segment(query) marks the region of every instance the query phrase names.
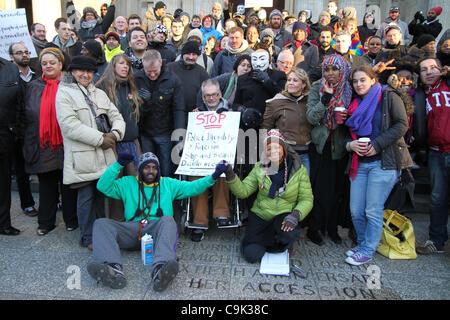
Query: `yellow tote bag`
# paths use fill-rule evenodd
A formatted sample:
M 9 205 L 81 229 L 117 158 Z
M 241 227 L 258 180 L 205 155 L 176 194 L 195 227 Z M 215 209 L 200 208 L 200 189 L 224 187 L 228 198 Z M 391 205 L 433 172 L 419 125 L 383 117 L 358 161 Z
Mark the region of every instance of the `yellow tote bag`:
M 382 237 L 380 243 L 378 244 L 377 251 L 384 256 L 391 259 L 416 259 L 417 255 L 415 249 L 415 238 L 413 226 L 410 220 L 396 211 L 390 210 L 383 210 L 383 228 Z

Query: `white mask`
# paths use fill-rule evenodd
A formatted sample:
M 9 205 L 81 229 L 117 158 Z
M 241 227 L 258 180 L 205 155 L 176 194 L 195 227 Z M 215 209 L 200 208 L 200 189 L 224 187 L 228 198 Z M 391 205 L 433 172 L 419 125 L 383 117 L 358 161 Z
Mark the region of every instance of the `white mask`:
M 268 69 L 269 65 L 269 56 L 268 52 L 264 51 L 265 52 L 260 51 L 262 52 L 253 52 L 251 55 L 251 61 L 252 67 L 254 70 L 258 70 L 265 71 Z
M 237 6 L 237 12 L 242 15 L 245 15 L 245 6 L 241 4 Z

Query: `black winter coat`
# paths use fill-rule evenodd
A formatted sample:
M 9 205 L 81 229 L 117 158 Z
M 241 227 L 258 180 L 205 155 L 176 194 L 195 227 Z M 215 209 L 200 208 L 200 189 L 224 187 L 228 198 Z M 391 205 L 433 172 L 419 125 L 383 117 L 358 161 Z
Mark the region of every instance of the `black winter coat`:
M 99 19 L 97 25 L 96 23 L 95 27 L 90 29 L 82 27 L 81 22 L 80 24 L 80 28 L 78 31 L 78 35 L 81 41 L 85 41 L 90 39 L 94 39 L 95 35 L 100 34 L 106 34 L 111 25 L 114 21 L 115 17 L 115 6 L 110 6 L 108 9 L 107 13 L 104 17 L 103 19 Z
M 36 79 L 28 84 L 25 97 L 25 125 L 23 145 L 23 153 L 25 155 L 25 169 L 27 173 L 34 174 L 47 172 L 59 169 L 63 170 L 63 161 L 64 153 L 62 149 L 58 151 L 53 151 L 48 147 L 41 148 L 39 131 L 40 127 L 40 107 L 42 95 L 45 88 L 46 84 L 42 79 Z
M 243 105 L 248 108 L 253 108 L 258 110 L 263 115 L 265 111 L 265 106 L 266 100 L 273 98 L 278 93 L 284 89 L 287 79 L 285 73 L 277 70 L 268 69 L 269 79 L 263 83 L 257 81 L 252 78 L 252 71 L 246 74 L 239 76 L 238 79 L 235 98 L 234 102 L 234 106 Z
M 150 50 L 152 49 L 157 51 L 160 53 L 164 64 L 167 64 L 176 60 L 176 53 L 174 47 L 163 42 L 164 43 L 150 42 L 147 49 Z
M 0 156 L 11 152 L 14 141 L 14 137 L 18 138 L 22 138 L 22 130 L 24 101 L 24 89 L 20 79 L 18 67 L 12 63 L 0 57 L 0 141 Z
M 140 133 L 149 136 L 155 136 L 170 135 L 174 129 L 185 128 L 185 110 L 184 97 L 181 82 L 178 77 L 170 72 L 163 66 L 160 75 L 157 80 L 152 81 L 148 78 L 143 70 L 139 71 L 135 74 L 135 80 L 140 93 L 143 89 L 148 91 L 151 95 L 141 96 L 144 101 L 140 109 L 141 120 L 140 123 Z
M 416 20 L 412 20 L 408 26 L 408 30 L 411 35 L 413 35 L 413 39 L 410 45 L 417 43 L 417 39 L 423 34 L 427 33 L 433 35 L 437 40 L 437 38 L 442 29 L 442 24 L 436 19 L 435 21 L 429 24 L 421 23 L 417 23 L 417 21 Z

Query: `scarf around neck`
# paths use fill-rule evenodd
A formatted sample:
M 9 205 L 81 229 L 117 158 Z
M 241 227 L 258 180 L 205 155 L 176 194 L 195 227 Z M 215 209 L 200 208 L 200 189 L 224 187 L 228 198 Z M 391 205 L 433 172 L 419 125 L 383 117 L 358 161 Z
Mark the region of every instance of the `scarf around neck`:
M 337 83 L 334 87 L 334 92 L 332 97 L 330 101 L 326 107 L 326 111 L 324 117 L 324 122 L 329 130 L 333 130 L 336 126 L 334 115 L 334 109 L 337 107 L 343 107 L 347 109 L 350 104 L 352 96 L 352 89 L 349 79 L 351 71 L 351 66 L 343 56 L 337 54 L 333 54 L 325 57 L 325 58 L 322 64 L 322 79 L 326 78 L 324 75 L 326 67 L 330 65 L 337 67 L 340 71 L 339 79 Z M 320 99 L 324 94 L 324 89 L 321 83 L 320 86 Z
M 240 48 L 236 49 L 231 48 L 229 45 L 229 43 L 227 43 L 225 49 L 228 51 L 232 54 L 239 54 L 246 50 L 248 48 L 248 44 L 247 40 L 243 40 L 243 42 Z
M 364 98 L 365 99 L 356 98 L 353 100 L 348 109 L 349 118 L 346 120 L 345 124 L 349 129 L 352 139 L 355 140 L 359 137 L 369 137 L 372 133 L 372 120 L 382 96 L 382 87 L 379 83 L 375 83 L 372 87 Z M 353 180 L 355 179 L 359 165 L 359 159 L 357 154 L 353 152 L 352 156 L 351 165 L 349 173 L 349 177 Z
M 48 144 L 52 151 L 57 151 L 62 149 L 63 144 L 63 140 L 60 128 L 56 118 L 55 101 L 58 88 L 60 81 L 59 79 L 55 81 L 47 79 L 44 75 L 42 80 L 47 83 L 42 94 L 40 108 L 39 128 L 40 144 L 41 148 L 45 148 Z

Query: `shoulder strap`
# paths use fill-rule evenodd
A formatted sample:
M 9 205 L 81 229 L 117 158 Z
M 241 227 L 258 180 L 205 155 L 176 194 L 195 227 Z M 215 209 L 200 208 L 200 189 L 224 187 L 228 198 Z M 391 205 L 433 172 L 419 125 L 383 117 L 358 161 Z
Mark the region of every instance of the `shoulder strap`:
M 94 108 L 95 104 L 82 89 L 77 82 L 77 85 L 84 96 L 86 102 L 90 108 L 91 111 L 95 119 L 97 116 L 97 115 Z

